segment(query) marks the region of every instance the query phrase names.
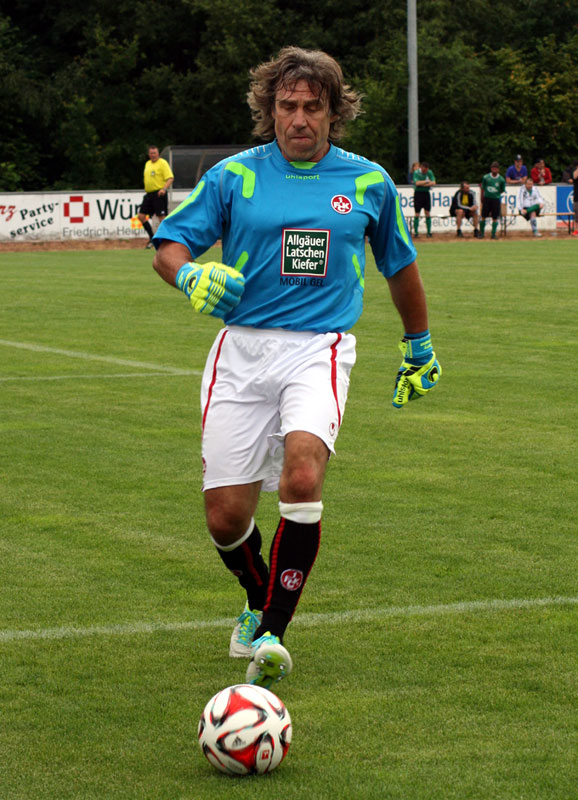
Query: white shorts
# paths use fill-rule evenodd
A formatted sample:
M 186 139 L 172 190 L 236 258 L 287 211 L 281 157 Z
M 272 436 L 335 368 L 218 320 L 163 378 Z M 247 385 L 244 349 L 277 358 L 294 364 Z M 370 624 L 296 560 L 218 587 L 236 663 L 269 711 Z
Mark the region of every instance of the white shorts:
M 203 490 L 229 485 L 247 484 L 262 481 L 262 491 L 274 491 L 278 488 L 283 462 L 285 436 L 292 431 L 305 431 L 320 437 L 332 454 L 341 423 L 347 397 L 350 373 L 356 360 L 355 338 L 352 334 L 303 332 L 230 326 L 220 331 L 210 351 L 205 368 L 201 388 L 203 480 Z

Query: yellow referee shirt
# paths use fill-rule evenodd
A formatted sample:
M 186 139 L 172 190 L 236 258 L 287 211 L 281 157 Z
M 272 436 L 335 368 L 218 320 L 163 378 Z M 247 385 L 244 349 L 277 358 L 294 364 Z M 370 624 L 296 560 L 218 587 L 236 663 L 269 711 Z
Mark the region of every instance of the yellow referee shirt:
M 167 180 L 174 176 L 167 161 L 163 158 L 159 158 L 154 162 L 148 160 L 145 165 L 144 172 L 144 187 L 146 193 L 156 192 L 163 188 Z

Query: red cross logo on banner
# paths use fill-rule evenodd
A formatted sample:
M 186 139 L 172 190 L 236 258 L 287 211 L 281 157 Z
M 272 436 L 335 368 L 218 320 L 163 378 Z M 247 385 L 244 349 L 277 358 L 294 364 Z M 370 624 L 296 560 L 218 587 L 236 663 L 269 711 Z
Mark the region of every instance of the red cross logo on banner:
M 64 203 L 64 216 L 69 218 L 69 223 L 83 223 L 85 218 L 89 216 L 89 203 L 85 201 L 82 195 L 71 195 L 68 201 Z

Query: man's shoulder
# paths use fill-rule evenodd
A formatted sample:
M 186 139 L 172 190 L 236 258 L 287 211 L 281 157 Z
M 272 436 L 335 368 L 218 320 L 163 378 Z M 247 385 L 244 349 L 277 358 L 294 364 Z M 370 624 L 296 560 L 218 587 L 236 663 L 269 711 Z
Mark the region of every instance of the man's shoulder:
M 231 176 L 243 174 L 245 170 L 255 171 L 271 162 L 272 148 L 274 143 L 272 142 L 264 145 L 260 145 L 235 153 L 224 158 L 219 161 L 212 166 L 204 173 L 203 178 L 205 182 L 218 182 L 228 175 Z
M 273 150 L 274 142 L 268 142 L 270 143 L 255 146 L 229 156 L 225 158 L 216 165 L 218 168 L 234 162 L 240 162 L 248 160 L 264 160 L 271 157 Z
M 342 165 L 346 165 L 354 170 L 360 170 L 364 172 L 381 172 L 385 177 L 389 174 L 378 162 L 372 161 L 366 157 L 359 154 L 348 151 L 338 146 L 333 145 L 336 157 Z

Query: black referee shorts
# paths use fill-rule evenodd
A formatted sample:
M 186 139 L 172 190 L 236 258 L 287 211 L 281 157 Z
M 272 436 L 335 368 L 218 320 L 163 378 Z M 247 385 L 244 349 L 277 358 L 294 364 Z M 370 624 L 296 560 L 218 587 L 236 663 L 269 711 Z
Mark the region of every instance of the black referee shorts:
M 160 218 L 167 215 L 168 211 L 168 196 L 165 192 L 164 196 L 159 196 L 158 192 L 151 192 L 145 194 L 138 213 L 149 215 L 149 217 L 156 216 Z

